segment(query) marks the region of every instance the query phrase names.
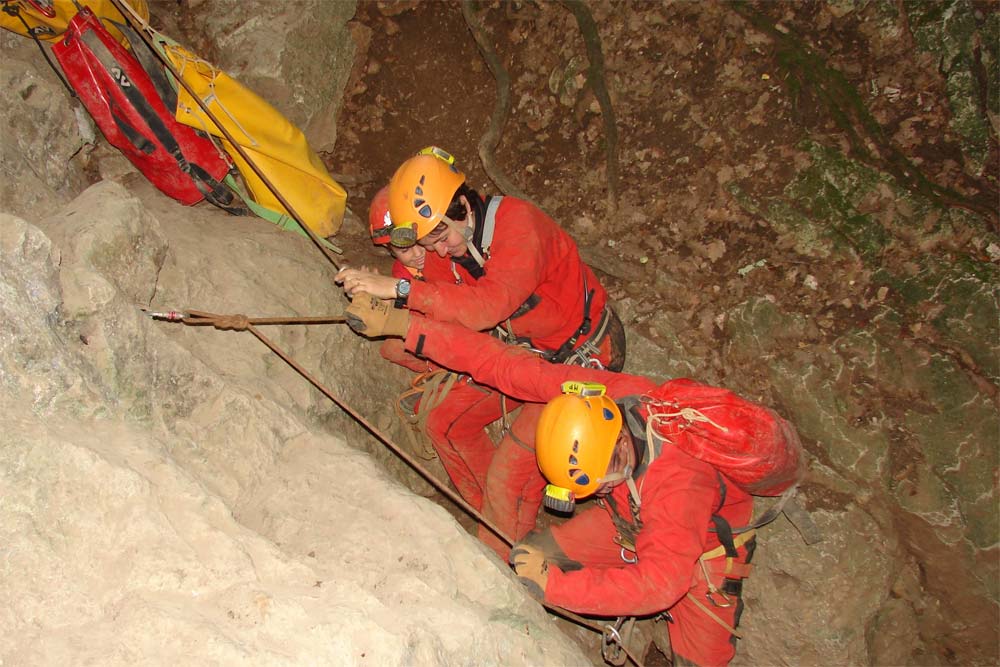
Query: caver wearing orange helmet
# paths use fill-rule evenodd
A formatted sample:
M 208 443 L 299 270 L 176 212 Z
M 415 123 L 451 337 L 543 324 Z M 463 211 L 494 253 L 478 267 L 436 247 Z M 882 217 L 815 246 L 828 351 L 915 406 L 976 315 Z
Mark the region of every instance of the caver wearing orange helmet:
M 405 292 L 408 308 L 439 321 L 452 322 L 479 332 L 497 327 L 506 341 L 530 347 L 548 360 L 560 363 L 595 364 L 619 371 L 624 361 L 624 332 L 595 273 L 581 260 L 575 241 L 539 208 L 515 197 L 481 197 L 468 183 L 450 155 L 433 146 L 404 161 L 389 183 L 390 244 L 427 249 L 423 282 L 413 283 L 353 269 L 343 269 L 336 277 L 350 297 L 362 291 L 382 299 L 395 299 Z M 499 444 L 494 446 L 484 427 L 504 415 L 504 406 L 497 391 L 464 380 L 454 385 L 443 402 L 430 413 L 426 429 L 450 477 L 465 498 L 505 532 L 518 539 L 534 527 L 544 485 L 534 460 L 533 441 L 539 406 L 524 406 Z M 503 556 L 507 548 L 489 532 L 482 529 L 480 537 Z M 517 407 L 517 402 L 508 401 L 508 410 Z
M 527 351 L 468 330 L 411 313 L 387 317 L 372 300 L 357 299 L 348 309 L 348 324 L 365 335 L 402 335 L 408 351 L 429 357 L 520 400 L 546 404 L 539 416 L 536 443 L 538 465 L 552 485 L 545 502 L 553 508 L 571 512 L 575 501 L 594 496 L 601 500 L 563 523 L 531 534 L 514 546 L 509 557 L 519 577 L 547 602 L 581 614 L 617 618 L 665 616 L 675 665 L 726 665 L 734 655 L 736 631 L 742 609 L 741 593 L 754 546 L 754 530 L 739 530 L 750 522 L 754 495 L 777 495 L 792 489 L 803 473 L 802 449 L 793 427 L 770 410 L 727 391 L 681 378 L 658 384 L 647 377 L 548 363 Z

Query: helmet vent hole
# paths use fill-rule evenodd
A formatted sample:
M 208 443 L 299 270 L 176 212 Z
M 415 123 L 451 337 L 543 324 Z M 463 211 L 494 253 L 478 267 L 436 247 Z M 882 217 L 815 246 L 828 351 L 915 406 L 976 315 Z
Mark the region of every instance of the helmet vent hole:
M 419 180 L 419 183 L 421 186 L 425 184 L 425 180 L 426 176 L 422 174 Z
M 579 447 L 579 441 L 575 440 L 573 444 L 572 450 L 574 454 L 578 453 Z
M 419 208 L 418 212 L 422 217 L 426 218 L 430 218 L 432 214 L 431 207 L 428 205 L 424 204 Z M 423 200 L 420 202 L 423 203 Z
M 421 196 L 423 196 L 423 191 L 421 186 L 417 186 L 415 189 L 415 194 Z
M 607 408 L 603 408 L 603 415 L 604 419 L 608 421 L 612 421 L 614 419 L 614 415 L 611 410 Z
M 577 468 L 573 468 L 569 470 L 569 476 L 578 484 L 584 486 L 588 485 L 590 483 L 589 476 L 581 470 Z
M 568 461 L 570 465 L 578 465 L 578 461 L 576 457 L 576 456 L 571 455 Z

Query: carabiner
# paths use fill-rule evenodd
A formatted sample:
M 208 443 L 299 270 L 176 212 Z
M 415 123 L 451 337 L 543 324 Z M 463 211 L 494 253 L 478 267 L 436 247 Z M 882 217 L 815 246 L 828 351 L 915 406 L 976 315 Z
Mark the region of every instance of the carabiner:
M 619 666 L 624 665 L 626 661 L 627 655 L 624 650 L 624 642 L 619 631 L 620 631 L 627 617 L 618 617 L 613 625 L 609 624 L 604 627 L 601 650 L 602 656 L 606 662 L 612 665 Z

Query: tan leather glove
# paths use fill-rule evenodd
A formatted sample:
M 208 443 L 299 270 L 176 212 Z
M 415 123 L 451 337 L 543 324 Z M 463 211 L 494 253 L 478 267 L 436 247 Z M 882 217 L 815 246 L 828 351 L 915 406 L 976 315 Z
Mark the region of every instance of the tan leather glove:
M 355 295 L 351 304 L 345 311 L 347 323 L 354 331 L 367 337 L 391 336 L 400 337 L 405 337 L 409 324 L 409 310 L 394 308 L 392 301 L 383 300 L 362 292 Z
M 519 543 L 512 550 L 510 556 L 510 562 L 520 580 L 529 590 L 535 596 L 542 599 L 547 585 L 548 577 L 548 564 L 542 550 L 527 544 Z

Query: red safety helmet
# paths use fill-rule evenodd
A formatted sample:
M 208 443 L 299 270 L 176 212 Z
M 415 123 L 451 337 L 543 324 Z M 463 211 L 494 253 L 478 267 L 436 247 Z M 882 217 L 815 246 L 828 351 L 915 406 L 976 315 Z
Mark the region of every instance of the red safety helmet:
M 388 245 L 393 227 L 391 218 L 389 212 L 389 189 L 386 185 L 376 193 L 371 203 L 369 210 L 369 223 L 372 242 L 376 245 Z

